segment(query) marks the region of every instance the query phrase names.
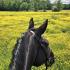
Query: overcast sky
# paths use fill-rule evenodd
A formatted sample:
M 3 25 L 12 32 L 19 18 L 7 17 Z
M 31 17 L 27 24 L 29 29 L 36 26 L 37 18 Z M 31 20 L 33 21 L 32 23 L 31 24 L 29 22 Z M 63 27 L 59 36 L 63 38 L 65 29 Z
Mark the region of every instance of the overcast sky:
M 62 3 L 67 4 L 69 4 L 70 2 L 70 0 L 62 0 Z M 57 0 L 49 0 L 53 3 L 53 2 Z

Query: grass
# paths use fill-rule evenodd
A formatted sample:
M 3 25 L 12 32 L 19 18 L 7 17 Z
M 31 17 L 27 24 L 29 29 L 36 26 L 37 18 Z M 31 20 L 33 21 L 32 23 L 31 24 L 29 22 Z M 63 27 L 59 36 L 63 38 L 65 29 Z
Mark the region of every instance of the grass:
M 33 17 L 35 22 L 35 27 L 39 27 L 43 22 L 45 19 L 49 19 L 49 23 L 45 33 L 43 35 L 44 38 L 48 39 L 49 43 L 50 43 L 49 47 L 53 50 L 54 54 L 55 54 L 56 60 L 52 67 L 49 67 L 48 70 L 70 70 L 70 11 L 53 12 L 50 11 L 46 12 L 6 12 L 8 11 L 2 12 L 1 10 L 0 15 L 0 70 L 8 70 L 8 66 L 10 62 L 11 56 L 12 56 L 11 54 L 17 39 L 17 38 L 21 37 L 22 33 L 26 31 L 28 27 L 28 23 L 30 18 Z M 32 70 L 45 70 L 45 65 L 43 65 L 37 68 L 35 67 L 32 67 Z

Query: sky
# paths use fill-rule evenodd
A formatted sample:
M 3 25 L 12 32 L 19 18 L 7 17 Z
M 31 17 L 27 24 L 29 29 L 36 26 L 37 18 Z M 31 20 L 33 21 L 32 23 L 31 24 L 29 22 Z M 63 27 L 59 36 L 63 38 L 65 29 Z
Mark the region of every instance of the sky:
M 62 3 L 66 4 L 70 4 L 70 0 L 62 0 Z M 53 2 L 57 0 L 49 0 L 53 3 Z

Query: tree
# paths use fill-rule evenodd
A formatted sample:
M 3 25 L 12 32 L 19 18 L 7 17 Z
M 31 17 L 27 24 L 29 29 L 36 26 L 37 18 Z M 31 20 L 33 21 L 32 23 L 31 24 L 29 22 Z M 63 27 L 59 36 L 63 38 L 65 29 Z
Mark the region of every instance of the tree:
M 50 0 L 46 0 L 47 8 L 47 10 L 50 10 L 51 8 L 51 4 Z
M 4 0 L 0 0 L 0 10 L 4 10 Z
M 52 9 L 54 11 L 59 11 L 63 9 L 63 3 L 62 5 L 61 0 L 56 0 L 58 1 L 55 1 L 53 6 Z
M 62 9 L 62 5 L 61 0 L 58 0 L 56 5 L 59 11 Z
M 27 10 L 27 12 L 29 8 L 29 4 L 27 2 L 23 2 L 20 6 L 19 10 Z
M 70 4 L 63 4 L 63 9 L 68 10 L 70 10 Z
M 34 0 L 34 11 L 38 11 L 39 7 L 39 0 Z
M 39 9 L 39 0 L 31 0 L 30 3 L 30 10 L 38 11 Z
M 39 10 L 43 10 L 45 12 L 47 9 L 47 5 L 46 1 L 40 1 L 39 4 Z

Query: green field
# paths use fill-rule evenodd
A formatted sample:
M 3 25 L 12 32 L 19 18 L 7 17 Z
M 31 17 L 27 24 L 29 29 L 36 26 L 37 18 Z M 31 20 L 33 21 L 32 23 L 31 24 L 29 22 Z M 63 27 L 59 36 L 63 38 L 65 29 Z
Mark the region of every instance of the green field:
M 43 22 L 45 19 L 49 19 L 48 27 L 47 27 L 46 31 L 43 35 L 44 38 L 48 39 L 49 43 L 50 43 L 49 47 L 53 50 L 56 60 L 52 67 L 49 67 L 48 70 L 70 70 L 70 11 L 53 12 L 50 11 L 46 12 L 6 12 L 8 11 L 2 12 L 1 10 L 0 15 L 0 70 L 8 70 L 8 68 L 10 61 L 12 55 L 11 54 L 17 39 L 17 38 L 21 37 L 22 33 L 26 31 L 28 27 L 28 23 L 30 18 L 33 17 L 35 22 L 35 27 L 39 27 Z M 45 70 L 45 65 L 43 65 L 37 68 L 35 67 L 32 67 L 32 70 Z

